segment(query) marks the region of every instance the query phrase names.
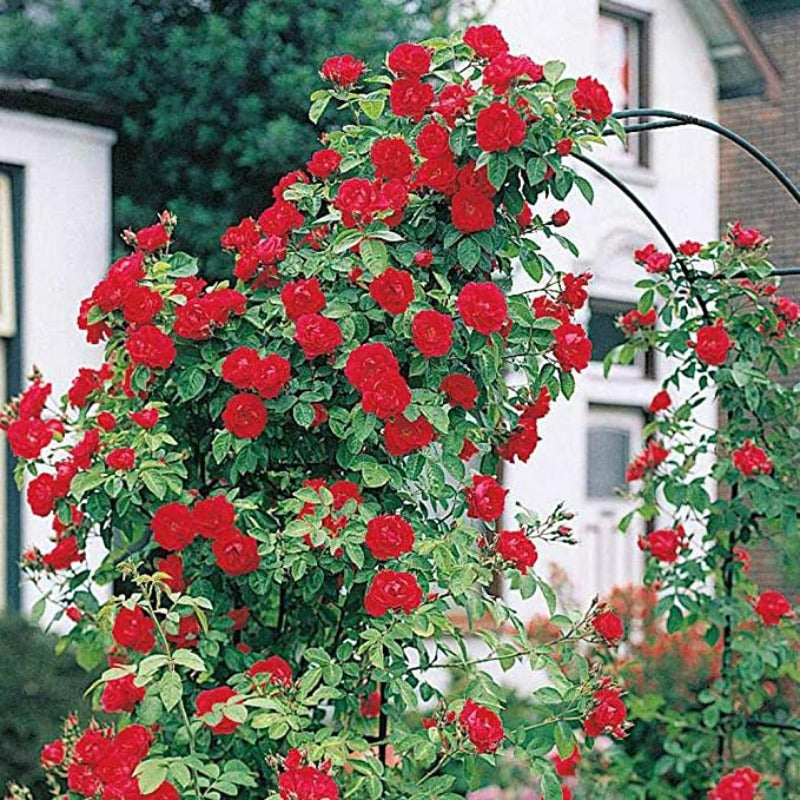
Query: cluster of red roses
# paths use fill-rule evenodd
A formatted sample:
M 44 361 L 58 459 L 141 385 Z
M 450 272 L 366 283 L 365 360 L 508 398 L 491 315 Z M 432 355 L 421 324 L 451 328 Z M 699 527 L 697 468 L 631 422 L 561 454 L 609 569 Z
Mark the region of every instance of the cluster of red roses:
M 505 733 L 501 718 L 490 709 L 468 697 L 459 714 L 443 706 L 432 716 L 423 718 L 422 724 L 425 729 L 437 728 L 445 740 L 451 732 L 451 728 L 457 721 L 456 738 L 460 734 L 464 734 L 477 753 L 491 753 L 496 751 L 504 739 Z
M 708 800 L 755 800 L 758 788 L 763 776 L 749 767 L 742 767 L 723 777 L 719 782 L 708 794 Z
M 163 781 L 153 792 L 142 794 L 133 772 L 148 755 L 153 739 L 151 731 L 144 726 L 134 724 L 123 728 L 115 734 L 109 729 L 90 727 L 77 739 L 69 743 L 61 739 L 49 743 L 42 749 L 41 762 L 45 769 L 65 773 L 69 790 L 80 796 L 105 800 L 179 800 L 179 793 L 169 781 Z

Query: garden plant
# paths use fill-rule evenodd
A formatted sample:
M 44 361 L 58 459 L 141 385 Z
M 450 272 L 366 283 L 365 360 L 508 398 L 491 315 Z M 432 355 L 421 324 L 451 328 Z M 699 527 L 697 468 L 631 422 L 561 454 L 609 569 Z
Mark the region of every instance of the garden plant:
M 601 740 L 628 734 L 625 688 L 602 652 L 623 638 L 620 617 L 598 604 L 577 612 L 557 608 L 556 594 L 535 568 L 542 543 L 571 539 L 571 510 L 512 508 L 500 479 L 502 463 L 535 458 L 539 423 L 554 402 L 568 402 L 592 347 L 576 315 L 587 300 L 588 275 L 557 267 L 542 253 L 543 242 L 562 244 L 566 263 L 577 251 L 563 233 L 570 214 L 536 207 L 577 193 L 591 203 L 594 190 L 573 167 L 609 133 L 625 136 L 602 85 L 591 77 L 565 78 L 563 64 L 513 55 L 498 29 L 479 25 L 458 36 L 397 45 L 377 73 L 350 54 L 331 57 L 320 68 L 326 84 L 312 95 L 312 123 L 334 105 L 353 122 L 322 133 L 322 146 L 301 169 L 281 178 L 261 215 L 236 222 L 220 238 L 229 260 L 229 278 L 211 285 L 198 276 L 198 260 L 171 247 L 177 219 L 166 211 L 153 226 L 122 234 L 131 252 L 114 263 L 80 310 L 79 327 L 106 351 L 102 367 L 82 369 L 58 406 L 41 374 L 6 411 L 4 424 L 33 513 L 53 520 L 53 549 L 26 553 L 25 570 L 44 590 L 35 612 L 72 621 L 61 647 L 73 646 L 84 666 L 108 665 L 90 692 L 115 724 L 72 718 L 41 754 L 56 796 L 107 800 L 258 799 L 279 800 L 457 800 L 482 782 L 476 764 L 514 756 L 547 800 L 571 796 L 563 764 Z M 797 678 L 794 617 L 786 599 L 748 584 L 742 547 L 797 524 L 797 395 L 771 377 L 798 362 L 797 306 L 776 294 L 763 236 L 735 224 L 721 242 L 640 251 L 642 301 L 620 323 L 632 338 L 613 357 L 627 362 L 643 347 L 662 351 L 674 369 L 653 404 L 646 450 L 630 465 L 629 478 L 648 532 L 642 538 L 669 632 L 697 629 L 720 654 L 719 677 L 701 694 L 697 714 L 670 718 L 668 760 L 651 776 L 617 761 L 574 792 L 612 797 L 789 797 L 761 750 L 765 737 L 792 736 L 793 725 L 768 714 L 766 681 Z M 530 673 L 529 714 L 505 719 L 500 672 L 515 666 Z M 542 598 L 549 634 L 532 638 L 513 606 L 514 595 Z M 716 430 L 697 429 L 692 410 L 715 397 L 726 417 Z M 489 591 L 498 572 L 510 578 L 506 600 Z M 444 691 L 448 667 L 462 675 L 458 696 Z M 86 562 L 89 540 L 102 542 L 103 560 Z

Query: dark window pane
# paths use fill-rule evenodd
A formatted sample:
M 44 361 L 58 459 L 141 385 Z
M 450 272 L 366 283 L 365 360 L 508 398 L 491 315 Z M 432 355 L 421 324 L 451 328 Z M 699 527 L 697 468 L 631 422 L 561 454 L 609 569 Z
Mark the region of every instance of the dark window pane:
M 588 429 L 587 470 L 587 496 L 595 498 L 613 497 L 617 495 L 617 490 L 625 485 L 625 472 L 631 456 L 630 449 L 630 433 L 627 429 L 605 426 L 593 426 Z
M 618 302 L 592 299 L 589 304 L 590 312 L 590 318 L 588 328 L 588 333 L 593 345 L 592 360 L 602 362 L 607 353 L 625 341 L 625 335 L 616 325 L 616 319 L 622 314 L 629 310 L 631 306 Z

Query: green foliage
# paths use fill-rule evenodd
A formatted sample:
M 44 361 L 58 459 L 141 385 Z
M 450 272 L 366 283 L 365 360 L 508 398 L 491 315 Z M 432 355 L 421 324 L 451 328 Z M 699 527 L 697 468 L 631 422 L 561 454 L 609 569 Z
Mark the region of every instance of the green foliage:
M 12 779 L 25 783 L 41 798 L 48 795 L 43 773 L 39 765 L 39 754 L 43 743 L 59 736 L 65 715 L 76 711 L 85 717 L 89 705 L 82 697 L 86 682 L 86 674 L 69 655 L 58 657 L 55 652 L 57 636 L 42 633 L 39 628 L 20 618 L 0 616 L 0 715 L 0 786 Z
M 353 0 L 346 3 L 323 0 L 229 0 L 210 2 L 109 0 L 37 1 L 34 13 L 0 13 L 0 72 L 54 80 L 61 87 L 93 93 L 122 118 L 114 159 L 115 216 L 118 228 L 145 225 L 154 209 L 169 208 L 182 219 L 181 237 L 203 258 L 204 270 L 220 271 L 218 233 L 243 216 L 259 213 L 269 202 L 270 189 L 285 172 L 300 167 L 315 148 L 320 129 L 308 121 L 306 100 L 319 81 L 317 70 L 329 55 L 348 51 L 376 66 L 392 43 L 430 32 L 443 23 L 449 0 Z

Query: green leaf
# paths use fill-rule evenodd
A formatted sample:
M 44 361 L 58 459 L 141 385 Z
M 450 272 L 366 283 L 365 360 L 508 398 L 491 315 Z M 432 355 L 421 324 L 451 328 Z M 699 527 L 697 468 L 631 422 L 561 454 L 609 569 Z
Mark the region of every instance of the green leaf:
M 501 188 L 506 178 L 508 171 L 508 159 L 504 154 L 499 153 L 493 155 L 488 164 L 487 171 L 487 175 L 492 185 L 496 188 Z
M 472 270 L 480 262 L 481 256 L 481 248 L 473 238 L 469 237 L 465 237 L 459 243 L 457 249 L 457 257 L 460 265 L 466 270 Z
M 553 84 L 557 83 L 564 71 L 566 66 L 562 61 L 554 60 L 546 63 L 544 67 L 544 74 L 545 78 L 549 83 Z
M 388 267 L 388 255 L 386 246 L 380 239 L 365 239 L 360 243 L 359 252 L 362 259 L 369 272 L 374 275 L 379 275 Z
M 195 367 L 184 370 L 178 377 L 176 381 L 179 395 L 183 400 L 188 401 L 198 396 L 202 391 L 206 383 L 206 373 L 200 368 Z
M 315 124 L 317 123 L 325 111 L 331 99 L 331 95 L 329 94 L 324 97 L 317 99 L 311 104 L 308 115 L 311 122 Z
M 87 492 L 103 484 L 106 480 L 107 476 L 98 469 L 79 472 L 72 480 L 70 487 L 70 493 L 74 496 L 76 500 L 80 500 Z
M 358 104 L 361 109 L 369 119 L 374 120 L 378 119 L 383 113 L 385 105 L 385 97 L 381 96 L 377 97 L 374 96 L 370 97 L 359 99 Z
M 159 695 L 166 710 L 170 711 L 176 707 L 182 698 L 183 692 L 183 686 L 180 676 L 175 672 L 169 671 L 164 673 L 158 684 L 158 689 Z
M 307 403 L 296 403 L 292 410 L 293 417 L 299 426 L 305 428 L 309 428 L 314 418 L 314 411 L 312 406 Z
M 367 462 L 362 469 L 362 476 L 365 486 L 372 488 L 383 486 L 389 481 L 390 476 L 387 470 L 381 465 L 376 462 Z

